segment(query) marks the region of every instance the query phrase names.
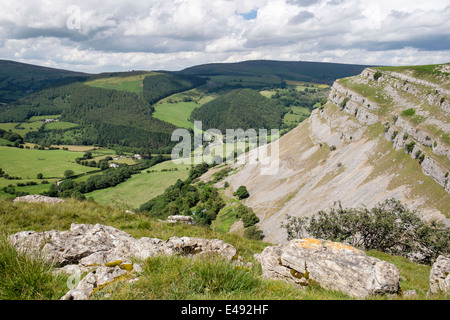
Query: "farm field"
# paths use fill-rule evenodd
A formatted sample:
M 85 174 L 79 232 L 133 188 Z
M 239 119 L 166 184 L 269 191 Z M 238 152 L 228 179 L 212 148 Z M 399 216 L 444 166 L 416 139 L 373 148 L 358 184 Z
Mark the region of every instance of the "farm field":
M 133 175 L 131 178 L 115 187 L 99 190 L 85 194 L 86 198 L 92 197 L 94 201 L 100 204 L 107 204 L 133 210 L 156 196 L 163 193 L 166 188 L 173 184 L 179 179 L 183 180 L 188 177 L 188 170 L 191 166 L 187 164 L 182 164 L 176 165 L 171 160 L 158 164 L 148 169 L 142 171 L 141 174 Z
M 283 119 L 283 123 L 288 124 L 297 124 L 297 125 L 303 120 L 310 116 L 311 112 L 308 108 L 299 106 L 291 106 L 291 111 L 286 113 Z
M 38 173 L 43 173 L 44 179 L 49 178 L 62 178 L 65 170 L 73 170 L 75 174 L 83 173 L 95 170 L 94 168 L 78 165 L 75 161 L 76 157 L 80 157 L 84 154 L 77 152 L 72 152 L 60 150 L 46 150 L 24 149 L 0 146 L 0 168 L 10 176 L 16 176 L 25 179 L 35 179 Z M 0 181 L 6 179 L 0 177 Z
M 193 123 L 188 120 L 191 113 L 195 109 L 212 100 L 217 96 L 212 94 L 204 94 L 197 89 L 192 89 L 190 90 L 175 94 L 163 99 L 155 105 L 155 111 L 152 115 L 157 119 L 168 122 L 176 126 L 188 129 L 193 129 Z
M 193 110 L 199 107 L 200 105 L 194 102 L 187 102 L 167 103 L 168 102 L 159 104 L 155 107 L 155 111 L 153 115 L 156 118 L 173 124 L 176 126 L 189 129 L 189 128 L 194 129 L 193 123 L 188 120 L 189 116 Z
M 147 76 L 156 74 L 158 73 L 152 72 L 143 74 L 130 76 L 128 77 L 120 77 L 118 76 L 106 78 L 102 78 L 86 82 L 85 84 L 90 86 L 108 89 L 138 93 L 142 93 L 143 79 Z
M 18 134 L 22 136 L 23 137 L 29 132 L 34 131 L 38 131 L 41 126 L 42 126 L 44 122 L 42 121 L 35 121 L 31 122 L 16 122 L 0 123 L 0 129 L 7 131 L 10 131 Z

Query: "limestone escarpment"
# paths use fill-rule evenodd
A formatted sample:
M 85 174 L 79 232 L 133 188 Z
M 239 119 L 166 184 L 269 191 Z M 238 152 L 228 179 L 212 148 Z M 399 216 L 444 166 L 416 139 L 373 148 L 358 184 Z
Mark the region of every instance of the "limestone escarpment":
M 426 220 L 440 220 L 449 225 L 450 207 L 449 159 L 450 125 L 447 104 L 450 100 L 448 73 L 427 74 L 426 80 L 414 77 L 414 73 L 402 70 L 393 70 L 366 69 L 361 75 L 337 80 L 331 90 L 328 102 L 322 107 L 313 111 L 312 116 L 279 140 L 279 171 L 273 175 L 261 175 L 263 164 L 246 161 L 244 165 L 235 164 L 236 173 L 226 179 L 231 186 L 227 191 L 230 196 L 241 185 L 246 185 L 250 195 L 245 204 L 252 208 L 261 220 L 259 224 L 269 242 L 282 243 L 286 238 L 285 231 L 279 226 L 286 216 L 309 216 L 331 207 L 337 200 L 347 207 L 367 206 L 371 207 L 388 198 L 394 197 L 413 209 L 419 209 Z M 259 149 L 254 149 L 245 156 L 248 160 Z

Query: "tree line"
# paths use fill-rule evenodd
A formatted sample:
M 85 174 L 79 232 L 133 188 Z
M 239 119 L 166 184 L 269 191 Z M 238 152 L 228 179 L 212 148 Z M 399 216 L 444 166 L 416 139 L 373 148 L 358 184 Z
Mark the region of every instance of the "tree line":
M 135 165 L 120 164 L 118 169 L 102 167 L 104 168 L 101 174 L 93 174 L 85 181 L 76 181 L 71 175 L 67 175 L 66 179 L 62 180 L 59 184 L 51 184 L 49 190 L 42 194 L 51 197 L 74 198 L 80 200 L 85 200 L 86 198 L 84 194 L 97 190 L 113 187 L 127 180 L 134 174 L 139 174 L 141 171 L 165 160 L 163 157 L 159 156 L 154 158 L 142 161 Z

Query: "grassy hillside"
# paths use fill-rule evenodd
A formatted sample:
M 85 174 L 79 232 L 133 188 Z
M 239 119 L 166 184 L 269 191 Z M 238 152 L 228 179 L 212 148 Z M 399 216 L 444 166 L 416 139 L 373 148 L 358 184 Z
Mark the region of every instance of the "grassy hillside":
M 193 129 L 193 123 L 189 119 L 192 111 L 204 104 L 211 101 L 220 95 L 217 94 L 209 93 L 205 90 L 198 88 L 174 94 L 161 100 L 154 105 L 155 111 L 152 115 L 156 118 L 182 128 Z
M 92 80 L 85 82 L 85 84 L 95 87 L 114 90 L 124 91 L 136 93 L 142 93 L 143 81 L 146 76 L 154 75 L 157 73 L 147 72 L 149 73 L 136 74 L 117 76 L 110 75 L 109 77 L 104 77 Z
M 266 280 L 262 279 L 259 264 L 254 260 L 253 255 L 260 252 L 269 244 L 264 242 L 249 240 L 234 234 L 214 232 L 206 228 L 176 224 L 167 224 L 142 214 L 130 214 L 118 209 L 87 202 L 68 201 L 59 205 L 18 203 L 14 204 L 8 200 L 0 200 L 0 228 L 2 236 L 0 242 L 0 299 L 29 300 L 43 299 L 48 300 L 59 299 L 67 290 L 66 277 L 52 274 L 52 266 L 34 262 L 12 249 L 5 240 L 5 235 L 25 230 L 44 231 L 53 229 L 60 230 L 69 230 L 71 223 L 99 223 L 112 226 L 125 231 L 135 238 L 146 237 L 159 238 L 165 240 L 173 236 L 184 236 L 220 239 L 235 246 L 239 254 L 247 261 L 255 263 L 251 270 L 241 270 L 220 259 L 192 259 L 181 257 L 158 257 L 150 258 L 143 262 L 143 268 L 138 281 L 130 283 L 128 277 L 122 278 L 96 290 L 91 299 L 136 300 L 152 299 L 161 300 L 195 299 L 204 300 L 226 299 L 277 300 L 338 300 L 350 298 L 340 293 L 326 290 L 314 285 L 301 289 L 296 288 L 282 281 Z M 427 290 L 430 267 L 415 264 L 403 258 L 393 257 L 377 252 L 369 252 L 368 254 L 395 264 L 399 269 L 402 277 L 401 286 L 403 290 L 416 289 L 419 299 L 424 299 Z

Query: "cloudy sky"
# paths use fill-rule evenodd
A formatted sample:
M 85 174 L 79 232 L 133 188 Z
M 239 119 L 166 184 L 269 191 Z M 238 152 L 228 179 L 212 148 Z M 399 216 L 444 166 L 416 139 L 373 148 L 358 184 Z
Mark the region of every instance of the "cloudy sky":
M 138 70 L 179 70 L 194 65 L 213 62 L 233 62 L 256 59 L 317 61 L 362 64 L 397 65 L 428 64 L 450 62 L 450 4 L 448 0 L 218 0 L 149 0 L 143 1 L 113 0 L 102 1 L 82 0 L 0 0 L 0 59 L 5 59 L 73 70 L 91 72 Z

